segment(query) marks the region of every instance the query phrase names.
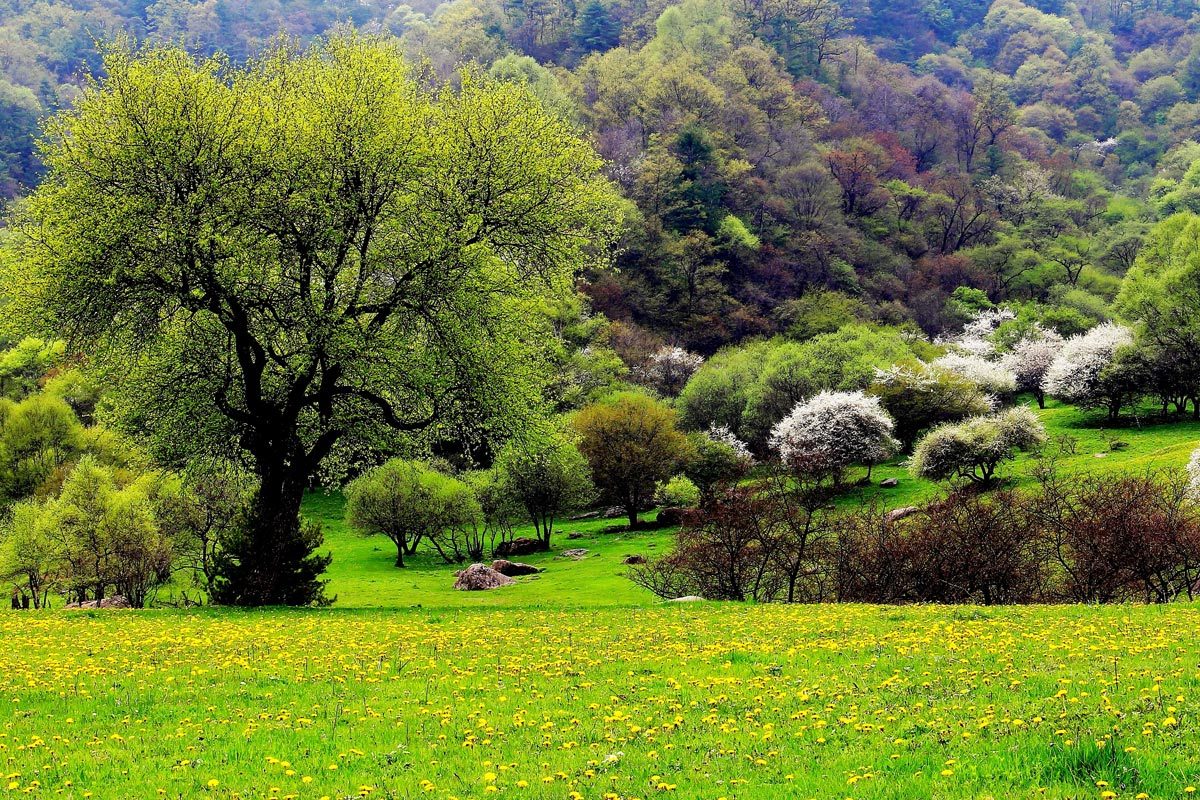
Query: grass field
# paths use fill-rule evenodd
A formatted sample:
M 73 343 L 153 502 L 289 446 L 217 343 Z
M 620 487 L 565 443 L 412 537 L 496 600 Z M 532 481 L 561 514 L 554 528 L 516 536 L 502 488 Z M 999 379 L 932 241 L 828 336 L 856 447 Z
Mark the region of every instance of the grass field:
M 552 552 L 527 558 L 546 571 L 490 593 L 454 591 L 452 568 L 423 555 L 397 570 L 390 541 L 357 536 L 342 524 L 340 496 L 313 494 L 304 511 L 325 525 L 334 609 L 286 611 L 5 612 L 0 619 L 0 795 L 75 798 L 459 798 L 507 797 L 564 800 L 667 797 L 742 800 L 785 798 L 1188 798 L 1200 784 L 1200 606 L 990 608 L 662 604 L 626 579 L 623 556 L 665 552 L 671 531 L 619 532 L 613 519 L 561 523 Z M 1078 439 L 1064 470 L 1135 470 L 1183 464 L 1200 437 L 1200 424 L 1188 422 L 1105 430 L 1069 407 L 1043 412 L 1051 435 Z M 908 504 L 936 491 L 893 464 L 876 469 L 876 477 L 900 476 L 900 487 L 864 489 L 890 505 Z M 1007 472 L 1018 485 L 1029 481 L 1025 456 Z M 578 561 L 557 556 L 567 546 L 590 550 Z
M 1190 607 L 1042 608 L 1026 609 L 701 606 L 555 611 L 325 611 L 6 614 L 1 618 L 5 647 L 0 656 L 0 756 L 8 792 L 38 797 L 443 798 L 830 798 L 1133 797 L 1180 798 L 1200 783 L 1199 610 Z

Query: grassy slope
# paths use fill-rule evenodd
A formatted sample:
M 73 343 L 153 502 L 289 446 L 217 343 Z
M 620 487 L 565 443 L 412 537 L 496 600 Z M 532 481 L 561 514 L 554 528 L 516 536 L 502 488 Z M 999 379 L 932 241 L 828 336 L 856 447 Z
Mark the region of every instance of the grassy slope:
M 627 581 L 621 559 L 630 554 L 655 555 L 671 547 L 669 531 L 604 533 L 603 528 L 620 524 L 620 520 L 560 522 L 551 552 L 520 559 L 546 568 L 542 575 L 520 579 L 518 586 L 487 592 L 460 592 L 452 589 L 454 569 L 429 556 L 417 556 L 406 569 L 394 568 L 394 546 L 384 538 L 363 538 L 348 529 L 342 521 L 342 500 L 338 494 L 313 494 L 306 501 L 305 514 L 324 523 L 327 547 L 335 557 L 329 573 L 331 593 L 336 594 L 338 607 L 535 607 L 552 608 L 650 604 L 655 598 Z M 1183 466 L 1200 440 L 1200 423 L 1191 421 L 1124 423 L 1114 429 L 1094 414 L 1051 402 L 1041 414 L 1051 441 L 1065 435 L 1077 440 L 1075 454 L 1062 457 L 1061 468 L 1064 472 L 1130 471 Z M 939 490 L 933 483 L 911 478 L 900 459 L 874 469 L 875 485 L 847 493 L 841 503 L 851 506 L 864 498 L 875 498 L 891 508 L 918 502 Z M 1029 485 L 1030 455 L 1024 455 L 1001 470 L 1013 485 Z M 590 555 L 579 562 L 555 557 L 564 548 L 587 547 Z M 888 477 L 899 478 L 899 487 L 880 489 L 878 481 Z M 1114 438 L 1129 444 L 1121 450 L 1109 450 Z M 566 532 L 584 532 L 584 539 L 567 540 Z

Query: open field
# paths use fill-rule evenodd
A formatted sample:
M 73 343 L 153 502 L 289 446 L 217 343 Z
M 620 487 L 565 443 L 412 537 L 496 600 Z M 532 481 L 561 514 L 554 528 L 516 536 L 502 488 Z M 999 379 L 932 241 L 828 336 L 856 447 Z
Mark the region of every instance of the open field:
M 577 798 L 982 797 L 1185 797 L 1200 781 L 1198 610 L 1192 607 L 1028 608 L 725 607 L 706 605 L 582 611 L 368 611 L 65 613 L 2 616 L 5 649 L 0 656 L 0 756 L 10 793 L 74 798 L 189 797 Z

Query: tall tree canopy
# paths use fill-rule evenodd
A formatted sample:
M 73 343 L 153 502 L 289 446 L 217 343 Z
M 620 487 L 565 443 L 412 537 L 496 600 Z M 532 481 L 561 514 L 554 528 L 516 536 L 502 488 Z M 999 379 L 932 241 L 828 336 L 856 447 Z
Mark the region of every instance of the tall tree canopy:
M 145 434 L 168 463 L 213 453 L 246 457 L 260 480 L 243 536 L 231 553 L 217 599 L 247 605 L 318 601 L 323 562 L 297 521 L 302 492 L 334 448 L 389 442 L 464 420 L 513 420 L 526 413 L 539 395 L 538 321 L 526 308 L 544 296 L 569 290 L 575 271 L 594 258 L 617 226 L 612 196 L 595 153 L 523 88 L 463 72 L 452 86 L 428 88 L 390 41 L 346 34 L 300 49 L 284 42 L 242 67 L 217 58 L 198 62 L 179 49 L 111 50 L 105 57 L 105 78 L 92 83 L 72 109 L 49 120 L 42 147 L 48 177 L 16 213 L 8 243 L 12 315 L 26 328 L 44 328 L 89 351 L 114 388 L 116 415 Z

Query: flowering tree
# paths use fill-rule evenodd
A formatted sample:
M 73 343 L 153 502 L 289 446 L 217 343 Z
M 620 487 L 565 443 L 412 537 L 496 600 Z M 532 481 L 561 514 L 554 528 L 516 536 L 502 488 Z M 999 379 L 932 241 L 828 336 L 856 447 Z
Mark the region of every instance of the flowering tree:
M 1015 458 L 1017 450 L 1029 450 L 1045 440 L 1044 425 L 1028 407 L 1013 407 L 991 415 L 975 417 L 958 424 L 945 424 L 934 429 L 917 444 L 910 462 L 910 470 L 917 477 L 939 480 L 954 478 L 964 478 L 982 485 L 990 484 L 1000 463 Z
M 1017 378 L 1005 363 L 989 360 L 979 355 L 964 353 L 950 353 L 935 360 L 932 366 L 952 372 L 975 383 L 982 391 L 995 395 L 1012 395 L 1017 389 Z
M 889 457 L 899 450 L 900 443 L 893 437 L 894 421 L 883 409 L 878 398 L 868 396 L 861 392 L 836 392 L 824 391 L 799 405 L 773 428 L 770 440 L 771 446 L 790 469 L 809 476 L 832 477 L 835 484 L 840 483 L 844 469 L 853 464 L 872 465 Z
M 1015 377 L 1018 390 L 1030 392 L 1034 395 L 1040 408 L 1045 408 L 1045 393 L 1042 382 L 1062 348 L 1064 340 L 1056 331 L 1035 326 L 1029 335 L 1019 341 L 1005 358 L 1004 363 Z
M 698 488 L 703 498 L 710 498 L 717 487 L 734 482 L 747 475 L 756 463 L 746 443 L 742 441 L 727 427 L 714 425 L 707 431 L 690 434 L 693 452 L 684 468 L 684 473 Z
M 645 365 L 639 371 L 644 383 L 658 391 L 664 396 L 675 397 L 680 393 L 690 377 L 705 362 L 702 357 L 676 346 L 664 346 L 653 353 Z
M 1045 393 L 1085 407 L 1105 407 L 1111 419 L 1115 418 L 1130 396 L 1130 387 L 1120 374 L 1115 374 L 1110 368 L 1115 362 L 1118 351 L 1134 342 L 1129 328 L 1112 323 L 1105 323 L 1066 340 L 1043 378 L 1042 388 Z

